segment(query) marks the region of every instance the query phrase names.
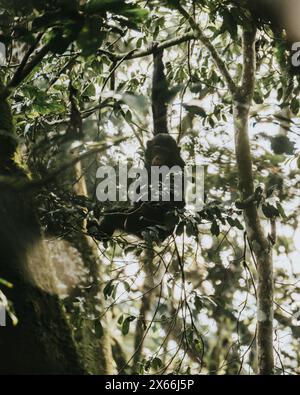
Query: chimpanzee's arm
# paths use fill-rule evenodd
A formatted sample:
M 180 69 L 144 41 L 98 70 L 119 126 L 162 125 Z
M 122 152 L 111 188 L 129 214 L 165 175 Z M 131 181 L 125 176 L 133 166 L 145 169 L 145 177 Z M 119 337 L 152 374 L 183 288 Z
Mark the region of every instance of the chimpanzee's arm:
M 111 238 L 116 230 L 124 230 L 124 223 L 128 215 L 124 212 L 123 214 L 119 209 L 117 209 L 109 213 L 105 213 L 101 219 L 99 224 L 96 220 L 89 220 L 87 226 L 89 235 L 90 235 L 101 241 L 107 240 Z
M 164 71 L 163 56 L 163 50 L 154 51 L 153 57 L 154 61 L 154 66 L 152 84 L 152 109 L 153 117 L 154 135 L 161 133 L 168 133 L 167 118 L 167 104 L 168 90 L 168 86 Z

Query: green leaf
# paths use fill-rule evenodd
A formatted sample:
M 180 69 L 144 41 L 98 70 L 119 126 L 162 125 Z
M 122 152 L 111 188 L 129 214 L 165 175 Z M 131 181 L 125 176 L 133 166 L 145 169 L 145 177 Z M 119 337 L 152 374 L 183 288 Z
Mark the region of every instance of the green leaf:
M 148 14 L 149 14 L 147 9 L 136 8 L 125 10 L 121 14 L 126 16 L 131 20 L 132 20 L 136 22 L 143 22 L 146 17 L 147 19 Z
M 198 106 L 192 105 L 183 104 L 183 106 L 188 112 L 193 114 L 198 115 L 204 118 L 207 116 L 206 112 L 203 108 Z
M 280 202 L 277 202 L 276 205 L 277 209 L 279 213 L 282 218 L 286 219 L 287 217 L 283 208 Z
M 131 289 L 130 285 L 126 282 L 123 283 L 123 284 L 126 291 L 126 292 L 130 292 L 131 290 Z
M 284 88 L 280 87 L 277 92 L 277 98 L 278 102 L 280 102 L 283 96 L 283 89 Z
M 194 236 L 198 235 L 197 234 L 194 224 L 190 221 L 188 221 L 186 225 L 186 233 L 188 237 Z
M 108 282 L 105 287 L 103 291 L 103 293 L 105 297 L 105 299 L 106 299 L 111 296 L 114 289 L 113 280 L 112 280 Z
M 176 229 L 176 235 L 181 236 L 183 234 L 184 230 L 184 223 L 183 221 L 179 223 Z
M 107 12 L 111 12 L 128 17 L 130 21 L 131 20 L 137 22 L 142 22 L 148 15 L 148 10 L 144 8 L 139 8 L 131 4 L 118 0 L 90 0 L 86 6 L 86 12 L 91 15 L 94 14 L 103 14 Z
M 122 334 L 125 336 L 129 333 L 130 327 L 131 322 L 135 320 L 135 317 L 131 316 L 129 317 L 128 317 L 123 321 L 122 328 Z
M 237 219 L 234 220 L 235 226 L 236 227 L 240 230 L 244 230 L 244 228 L 240 221 Z
M 86 19 L 85 23 L 77 39 L 77 43 L 82 50 L 82 56 L 86 57 L 91 55 L 96 54 L 97 50 L 101 45 L 105 36 L 105 32 L 101 31 L 102 23 L 102 19 L 96 16 Z
M 125 115 L 125 119 L 129 124 L 132 120 L 132 115 L 131 111 L 128 110 Z
M 122 5 L 119 0 L 89 0 L 86 6 L 86 12 L 90 14 L 106 12 L 107 11 L 121 11 L 122 9 Z
M 296 115 L 298 114 L 300 106 L 299 99 L 300 98 L 294 97 L 291 102 L 291 109 L 293 114 Z
M 203 302 L 201 298 L 197 295 L 195 297 L 195 307 L 198 314 L 202 309 L 203 307 Z
M 130 326 L 130 322 L 128 318 L 126 318 L 123 323 L 122 326 L 122 333 L 125 337 L 129 332 Z
M 197 339 L 194 340 L 194 345 L 196 352 L 200 355 L 202 355 L 203 351 L 203 346 L 201 341 Z
M 231 227 L 235 227 L 236 225 L 235 220 L 231 217 L 227 217 L 226 219 L 228 223 Z
M 212 129 L 213 128 L 215 127 L 215 121 L 214 120 L 211 116 L 208 118 L 208 122 Z
M 161 359 L 157 357 L 156 357 L 152 360 L 151 367 L 156 371 L 162 368 L 163 364 Z
M 86 89 L 82 92 L 82 96 L 91 97 L 96 95 L 96 92 L 95 85 L 92 83 L 88 85 Z
M 277 208 L 268 203 L 262 205 L 262 210 L 266 218 L 272 218 L 277 217 L 279 216 L 279 212 Z
M 212 235 L 219 236 L 220 232 L 220 228 L 216 220 L 214 220 L 211 227 L 211 231 Z
M 223 23 L 220 30 L 220 33 L 226 32 L 227 31 L 230 35 L 232 39 L 236 39 L 237 35 L 237 25 L 235 20 L 231 12 L 232 11 L 226 10 L 228 9 L 223 9 L 222 12 L 223 19 Z
M 200 93 L 203 89 L 202 84 L 200 83 L 196 83 L 192 85 L 191 85 L 190 89 L 192 93 Z
M 0 279 L 0 285 L 4 285 L 6 287 L 11 289 L 13 288 L 13 284 L 1 278 Z
M 263 96 L 261 93 L 262 92 L 258 92 L 257 89 L 254 93 L 254 97 L 253 98 L 256 104 L 263 104 L 264 101 Z
M 95 320 L 94 323 L 95 331 L 97 338 L 101 339 L 104 333 L 103 327 L 100 320 Z

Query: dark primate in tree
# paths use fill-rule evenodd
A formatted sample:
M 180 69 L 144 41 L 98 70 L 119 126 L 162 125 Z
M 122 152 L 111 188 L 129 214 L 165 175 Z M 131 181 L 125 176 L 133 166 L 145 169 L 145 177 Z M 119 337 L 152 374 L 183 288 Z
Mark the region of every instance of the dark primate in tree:
M 152 82 L 152 107 L 153 121 L 154 135 L 162 133 L 168 133 L 167 116 L 167 105 L 168 89 L 168 85 L 165 74 L 163 59 L 163 50 L 155 51 L 153 58 L 154 64 Z
M 88 226 L 90 234 L 101 240 L 106 240 L 110 238 L 116 229 L 123 230 L 128 233 L 144 238 L 147 231 L 151 231 L 158 240 L 162 241 L 167 237 L 172 234 L 178 221 L 176 209 L 183 209 L 185 205 L 184 197 L 183 170 L 185 164 L 180 154 L 180 148 L 172 137 L 168 134 L 167 117 L 167 108 L 168 86 L 164 71 L 163 56 L 163 50 L 155 50 L 153 55 L 154 61 L 154 66 L 152 88 L 152 106 L 154 133 L 154 138 L 147 142 L 145 154 L 145 167 L 150 181 L 151 169 L 154 165 L 158 167 L 166 166 L 169 168 L 176 166 L 180 173 L 182 179 L 181 192 L 182 198 L 176 201 L 174 179 L 171 174 L 170 189 L 170 201 L 161 201 L 161 190 L 159 191 L 160 195 L 159 201 L 137 201 L 132 208 L 124 212 L 121 208 L 105 213 L 99 224 L 92 220 Z M 166 180 L 161 175 L 160 183 L 162 189 Z M 150 196 L 151 185 L 148 190 Z

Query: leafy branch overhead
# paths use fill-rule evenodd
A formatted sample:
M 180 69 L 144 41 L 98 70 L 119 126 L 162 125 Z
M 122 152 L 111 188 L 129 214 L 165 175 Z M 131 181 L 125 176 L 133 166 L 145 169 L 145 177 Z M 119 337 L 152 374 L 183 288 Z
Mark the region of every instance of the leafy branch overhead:
M 300 65 L 292 44 L 299 39 L 298 24 L 288 17 L 290 1 L 247 0 L 150 0 L 0 0 L 0 289 L 0 327 L 5 313 L 7 328 L 0 337 L 0 373 L 72 374 L 171 374 L 175 377 L 194 374 L 298 374 L 299 348 L 299 269 Z M 188 165 L 191 172 L 186 198 L 178 202 L 143 202 L 151 188 L 147 187 L 137 202 L 132 202 L 122 188 L 127 179 L 129 188 L 136 186 L 134 170 L 126 179 L 125 169 L 143 169 L 148 178 L 153 166 L 179 165 L 180 180 Z M 99 199 L 99 191 L 104 194 L 113 191 L 109 199 Z

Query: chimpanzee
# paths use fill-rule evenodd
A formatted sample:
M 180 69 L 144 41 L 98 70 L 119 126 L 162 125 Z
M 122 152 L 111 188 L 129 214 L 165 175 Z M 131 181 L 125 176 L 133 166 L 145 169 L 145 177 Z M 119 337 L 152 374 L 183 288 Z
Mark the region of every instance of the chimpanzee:
M 185 204 L 184 197 L 184 184 L 183 180 L 185 163 L 181 157 L 180 153 L 180 149 L 173 137 L 168 134 L 167 117 L 167 97 L 168 88 L 166 78 L 164 72 L 164 65 L 162 60 L 163 54 L 162 50 L 154 50 L 154 67 L 152 87 L 152 107 L 154 130 L 154 138 L 147 142 L 145 154 L 145 166 L 150 180 L 153 166 L 160 169 L 165 165 L 170 169 L 176 166 L 181 182 L 178 188 L 181 188 L 180 195 L 176 195 L 176 186 L 174 180 L 174 174 L 172 173 L 170 179 L 170 183 L 166 183 L 166 175 L 160 173 L 159 201 L 138 201 L 134 203 L 133 207 L 126 211 L 118 209 L 105 213 L 99 223 L 89 223 L 89 233 L 100 240 L 108 240 L 113 234 L 115 230 L 123 230 L 127 233 L 133 234 L 142 238 L 147 237 L 145 232 L 150 231 L 154 232 L 154 238 L 162 241 L 173 233 L 175 227 L 178 222 L 177 210 L 184 209 Z M 162 201 L 162 197 L 163 189 L 166 184 L 170 186 L 170 199 L 167 201 Z M 149 184 L 147 193 L 150 192 L 152 186 Z
M 162 133 L 168 133 L 167 110 L 167 101 L 169 94 L 168 84 L 166 78 L 165 73 L 165 69 L 163 61 L 163 50 L 156 50 L 156 46 L 154 43 L 153 47 L 154 51 L 153 57 L 154 69 L 153 67 L 152 88 L 152 107 L 153 123 L 154 135 Z

